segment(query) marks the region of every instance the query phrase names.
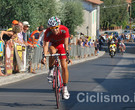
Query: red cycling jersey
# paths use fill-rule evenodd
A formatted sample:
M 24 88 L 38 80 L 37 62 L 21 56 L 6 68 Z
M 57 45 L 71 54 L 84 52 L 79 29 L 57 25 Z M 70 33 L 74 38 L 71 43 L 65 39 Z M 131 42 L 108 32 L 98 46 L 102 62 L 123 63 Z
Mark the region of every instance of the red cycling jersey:
M 65 53 L 65 49 L 63 43 L 64 45 L 64 42 L 65 38 L 69 38 L 70 37 L 68 28 L 62 25 L 60 25 L 59 30 L 60 31 L 58 35 L 53 34 L 51 30 L 50 29 L 49 27 L 45 32 L 44 37 L 44 41 L 49 42 L 51 42 L 51 45 L 55 47 L 57 50 L 58 48 L 58 53 L 63 54 Z M 60 59 L 64 59 L 67 57 L 65 56 L 59 56 Z
M 62 25 L 60 25 L 59 31 L 60 29 L 60 33 L 57 35 L 53 34 L 51 30 L 50 29 L 49 27 L 45 32 L 44 37 L 44 41 L 49 42 L 53 43 L 52 44 L 52 46 L 56 47 L 61 44 L 64 44 L 64 39 L 70 37 L 68 28 Z

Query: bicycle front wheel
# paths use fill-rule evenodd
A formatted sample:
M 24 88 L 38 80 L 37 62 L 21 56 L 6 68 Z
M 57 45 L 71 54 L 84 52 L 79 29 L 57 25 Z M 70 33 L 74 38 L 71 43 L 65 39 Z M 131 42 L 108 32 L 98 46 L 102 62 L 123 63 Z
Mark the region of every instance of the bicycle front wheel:
M 56 101 L 57 109 L 59 109 L 60 105 L 60 96 L 58 84 L 58 69 L 57 69 L 55 77 L 55 93 Z

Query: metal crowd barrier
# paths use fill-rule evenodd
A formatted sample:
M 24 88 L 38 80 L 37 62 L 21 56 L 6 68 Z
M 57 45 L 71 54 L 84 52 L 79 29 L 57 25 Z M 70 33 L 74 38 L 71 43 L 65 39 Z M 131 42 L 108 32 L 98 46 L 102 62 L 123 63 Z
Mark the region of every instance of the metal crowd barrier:
M 27 48 L 26 46 L 26 69 L 24 70 L 28 71 L 30 66 L 31 66 L 31 67 L 33 70 L 42 69 L 43 65 L 41 63 L 43 48 L 41 47 L 37 47 L 33 48 L 28 46 Z M 91 56 L 93 54 L 94 56 L 94 51 L 95 51 L 94 47 L 82 47 L 78 45 L 71 45 L 70 52 L 70 58 L 72 59 L 79 58 L 83 58 L 89 56 Z M 49 64 L 47 59 L 47 64 L 46 66 L 47 68 Z M 3 59 L 4 57 L 6 55 L 3 55 Z M 4 63 L 4 61 L 1 62 Z M 6 52 L 5 48 L 4 49 Z
M 83 57 L 94 55 L 95 48 L 93 47 L 82 47 L 78 45 L 71 45 L 70 53 L 70 57 L 71 59 L 80 58 L 85 58 Z M 43 49 L 42 47 L 37 47 L 35 48 L 31 48 L 29 49 L 33 52 L 29 52 L 29 50 L 26 52 L 28 52 L 28 56 L 31 56 L 32 68 L 39 69 L 37 68 L 41 67 L 41 63 L 39 62 L 41 62 Z M 48 59 L 47 61 L 47 68 L 48 66 Z M 29 58 L 27 58 L 29 62 L 30 60 Z
M 70 56 L 72 58 L 79 57 L 80 58 L 84 58 L 85 56 L 89 56 L 94 55 L 95 48 L 93 47 L 83 47 L 79 45 L 71 45 Z

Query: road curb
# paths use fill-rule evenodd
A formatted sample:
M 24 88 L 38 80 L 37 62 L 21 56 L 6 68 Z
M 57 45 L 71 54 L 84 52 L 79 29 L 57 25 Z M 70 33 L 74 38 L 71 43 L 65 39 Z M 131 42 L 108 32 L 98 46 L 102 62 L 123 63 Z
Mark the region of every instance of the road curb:
M 0 86 L 9 84 L 17 82 L 23 80 L 33 77 L 39 75 L 43 74 L 47 74 L 48 73 L 48 69 L 43 69 L 41 70 L 36 70 L 36 74 L 28 73 L 22 73 L 14 74 L 7 76 L 1 76 L 0 79 Z M 80 63 L 90 60 L 93 60 L 103 56 L 105 53 L 105 51 L 100 51 L 98 56 L 93 56 L 86 58 L 73 60 L 73 64 L 71 65 L 70 63 L 69 66 L 70 66 Z

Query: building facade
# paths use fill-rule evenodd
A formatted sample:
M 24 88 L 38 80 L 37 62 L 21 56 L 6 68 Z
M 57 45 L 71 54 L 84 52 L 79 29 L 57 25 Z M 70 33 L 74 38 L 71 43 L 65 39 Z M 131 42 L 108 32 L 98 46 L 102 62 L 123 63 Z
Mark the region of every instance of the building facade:
M 82 33 L 87 36 L 90 36 L 92 40 L 95 40 L 99 35 L 100 15 L 100 4 L 104 3 L 103 2 L 99 0 L 85 0 L 82 2 L 84 9 L 84 23 L 79 27 L 78 27 L 76 31 L 79 33 Z

